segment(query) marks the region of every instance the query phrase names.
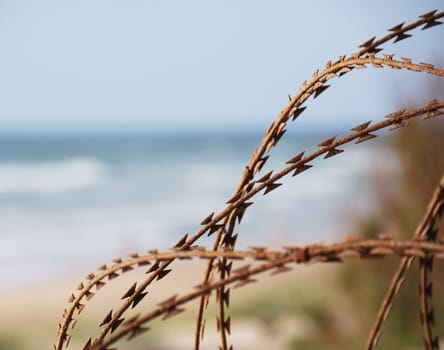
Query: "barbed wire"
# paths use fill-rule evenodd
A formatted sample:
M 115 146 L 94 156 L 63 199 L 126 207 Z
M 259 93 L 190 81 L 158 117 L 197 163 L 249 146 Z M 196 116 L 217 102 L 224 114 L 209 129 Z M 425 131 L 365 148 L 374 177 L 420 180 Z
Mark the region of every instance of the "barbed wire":
M 334 62 L 328 61 L 324 70 L 314 72 L 310 81 L 305 81 L 267 130 L 260 145 L 253 153 L 242 174 L 239 184 L 223 210 L 218 213 L 213 212 L 200 221 L 200 229 L 191 235 L 186 234 L 177 241 L 170 252 L 160 252 L 153 250 L 141 255 L 134 253 L 127 259 L 116 258 L 110 266 L 101 265 L 96 273 L 90 273 L 69 297 L 69 304 L 62 316 L 62 321 L 59 325 L 55 350 L 61 350 L 69 345 L 71 338 L 69 331 L 76 327 L 78 315 L 83 312 L 91 299 L 111 281 L 132 270 L 146 268 L 147 278 L 131 285 L 121 298 L 120 307 L 107 312 L 99 324 L 98 334 L 87 341 L 83 350 L 107 350 L 119 340 L 127 336 L 131 339 L 149 330 L 147 324 L 157 318 L 168 319 L 182 312 L 188 302 L 198 300 L 194 338 L 194 349 L 199 349 L 205 326 L 204 314 L 211 295 L 215 295 L 218 308 L 217 328 L 220 334 L 220 350 L 232 350 L 228 337 L 231 330 L 231 319 L 227 314 L 230 297 L 230 288 L 239 288 L 255 282 L 254 276 L 266 272 L 276 274 L 288 271 L 291 264 L 335 263 L 350 259 L 384 258 L 390 256 L 402 257 L 400 266 L 391 283 L 367 341 L 367 349 L 374 349 L 381 335 L 382 324 L 389 314 L 393 301 L 401 287 L 406 270 L 417 257 L 420 263 L 420 300 L 419 305 L 426 349 L 434 350 L 439 348 L 438 338 L 433 335 L 434 313 L 432 306 L 432 291 L 433 281 L 430 274 L 435 259 L 444 259 L 444 243 L 439 237 L 438 219 L 442 216 L 444 199 L 444 176 L 436 189 L 424 216 L 410 241 L 400 241 L 385 235 L 373 240 L 351 240 L 330 245 L 315 244 L 301 247 L 285 247 L 280 250 L 271 250 L 266 247 L 254 247 L 248 250 L 239 250 L 235 248 L 237 236 L 233 231 L 241 222 L 254 197 L 259 194 L 267 195 L 281 186 L 280 180 L 289 175 L 296 176 L 312 168 L 315 160 L 331 158 L 345 152 L 343 147 L 372 140 L 378 136 L 377 132 L 384 130 L 397 130 L 408 125 L 411 120 L 421 118 L 425 120 L 444 115 L 444 101 L 430 100 L 421 107 L 410 110 L 403 109 L 387 115 L 385 120 L 373 124 L 368 121 L 353 127 L 348 135 L 342 137 L 332 136 L 320 142 L 317 150 L 307 155 L 301 149 L 283 165 L 281 169 L 263 174 L 261 170 L 269 158 L 272 150 L 285 134 L 289 121 L 294 121 L 308 108 L 302 105 L 311 97 L 315 99 L 331 86 L 326 82 L 359 69 L 367 68 L 405 70 L 444 77 L 444 70 L 429 63 L 415 63 L 409 58 L 397 58 L 392 54 L 378 54 L 383 50 L 380 46 L 394 39 L 394 43 L 411 37 L 410 31 L 422 26 L 423 30 L 437 26 L 444 13 L 435 10 L 420 16 L 419 20 L 408 25 L 399 24 L 389 29 L 389 33 L 380 39 L 372 38 L 360 45 L 360 50 L 348 57 L 342 55 Z M 148 312 L 132 317 L 124 316 L 127 311 L 135 308 L 145 299 L 150 285 L 167 277 L 173 269 L 172 262 L 188 259 L 206 260 L 206 265 L 201 284 L 187 294 L 170 297 Z M 208 248 L 197 245 L 198 240 L 205 235 L 214 237 L 213 246 Z M 249 260 L 253 263 L 233 270 L 233 261 Z

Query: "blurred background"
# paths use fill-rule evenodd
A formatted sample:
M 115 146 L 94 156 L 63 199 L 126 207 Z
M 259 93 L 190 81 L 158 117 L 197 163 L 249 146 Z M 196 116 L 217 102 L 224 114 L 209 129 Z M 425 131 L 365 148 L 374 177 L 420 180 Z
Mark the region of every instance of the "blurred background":
M 117 256 L 154 249 L 167 249 L 186 232 L 195 233 L 202 218 L 211 212 L 222 210 L 234 191 L 252 151 L 260 144 L 262 135 L 302 82 L 311 78 L 312 72 L 340 55 L 356 51 L 359 44 L 401 22 L 411 23 L 421 14 L 442 6 L 441 1 L 401 1 L 364 3 L 315 1 L 303 6 L 294 1 L 252 1 L 211 4 L 201 1 L 94 1 L 62 2 L 45 0 L 37 3 L 30 1 L 1 1 L 0 6 L 0 247 L 0 349 L 48 349 L 55 340 L 55 332 L 68 296 L 79 280 L 91 270 Z M 444 147 L 442 120 L 430 120 L 394 133 L 383 132 L 378 139 L 345 149 L 345 153 L 335 159 L 317 162 L 309 172 L 285 181 L 283 186 L 269 195 L 256 199 L 239 227 L 239 248 L 255 245 L 277 246 L 337 241 L 351 235 L 372 238 L 382 231 L 409 238 L 444 167 L 441 151 Z M 293 294 L 285 287 L 264 291 L 237 304 L 232 311 L 241 322 L 238 333 L 274 335 L 282 349 L 355 348 L 362 345 L 397 259 L 389 262 L 361 264 L 307 273 L 299 271 L 279 281 L 278 286 L 292 286 Z M 344 136 L 351 127 L 371 119 L 375 121 L 402 107 L 414 108 L 444 95 L 443 79 L 412 72 L 366 69 L 333 81 L 330 89 L 309 105 L 272 153 L 265 171 L 284 167 L 286 160 L 303 150 L 312 151 L 329 135 Z M 407 288 L 387 333 L 386 347 L 421 348 L 421 333 L 417 331 L 416 283 L 413 275 L 411 289 Z M 443 27 L 439 26 L 426 31 L 415 30 L 411 39 L 384 46 L 386 53 L 396 52 L 396 57 L 411 57 L 414 62 L 431 62 L 443 67 Z M 270 347 L 259 335 L 241 338 L 236 348 Z M 152 342 L 156 349 L 173 349 L 182 347 L 159 335 Z M 192 317 L 175 326 L 188 333 Z M 127 343 L 121 349 L 143 349 L 146 345 Z M 304 277 L 304 291 L 295 281 Z M 331 288 L 328 293 L 321 293 L 326 282 Z

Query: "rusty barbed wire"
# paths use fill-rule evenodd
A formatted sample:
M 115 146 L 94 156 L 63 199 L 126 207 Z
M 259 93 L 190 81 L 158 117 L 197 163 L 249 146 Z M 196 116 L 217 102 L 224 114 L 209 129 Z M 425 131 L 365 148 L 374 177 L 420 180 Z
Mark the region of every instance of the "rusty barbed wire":
M 366 349 L 372 349 L 376 346 L 381 333 L 381 327 L 383 322 L 387 317 L 395 297 L 399 292 L 404 280 L 404 275 L 406 271 L 413 263 L 414 257 L 405 257 L 401 262 L 390 284 L 390 287 L 383 301 L 374 324 L 370 332 L 370 335 L 367 344 Z M 444 209 L 444 174 L 436 187 L 430 200 L 426 211 L 413 236 L 413 240 L 426 238 L 432 241 L 437 240 L 437 219 L 441 216 Z M 430 291 L 425 292 L 427 285 L 425 285 L 427 279 L 427 275 L 421 277 L 422 282 L 420 287 L 422 298 L 431 297 L 431 285 Z M 421 321 L 421 324 L 426 328 L 425 332 L 428 334 L 427 338 L 431 338 L 430 323 Z M 421 304 L 424 309 L 427 305 L 427 300 L 423 300 Z
M 430 203 L 429 208 L 411 241 L 398 241 L 385 236 L 375 240 L 361 241 L 350 241 L 329 245 L 311 245 L 303 247 L 286 247 L 281 250 L 269 250 L 265 247 L 258 247 L 243 251 L 235 249 L 237 236 L 234 231 L 253 202 L 252 198 L 260 193 L 267 195 L 281 186 L 280 180 L 287 175 L 295 176 L 313 167 L 313 161 L 321 157 L 327 159 L 344 152 L 343 146 L 365 142 L 377 137 L 376 132 L 384 129 L 395 130 L 406 126 L 414 118 L 430 119 L 444 114 L 444 101 L 431 100 L 422 107 L 408 111 L 404 109 L 387 115 L 385 120 L 374 124 L 369 121 L 353 127 L 348 135 L 339 138 L 332 136 L 320 142 L 317 150 L 308 155 L 300 151 L 286 162 L 282 169 L 262 174 L 261 170 L 269 158 L 271 150 L 278 144 L 285 132 L 289 121 L 294 121 L 308 108 L 302 105 L 311 97 L 315 99 L 331 86 L 325 83 L 333 78 L 338 78 L 357 69 L 374 68 L 405 70 L 444 77 L 444 70 L 429 63 L 414 63 L 411 58 L 395 58 L 394 54 L 383 54 L 379 57 L 380 46 L 394 39 L 394 43 L 411 37 L 410 31 L 421 26 L 423 30 L 439 25 L 444 13 L 435 10 L 420 16 L 419 20 L 408 25 L 400 24 L 389 29 L 389 34 L 378 40 L 374 37 L 360 45 L 361 50 L 349 56 L 341 56 L 334 62 L 328 61 L 324 70 L 314 72 L 311 80 L 302 84 L 294 97 L 289 96 L 289 102 L 265 133 L 261 144 L 253 153 L 243 172 L 239 184 L 224 210 L 218 213 L 212 212 L 200 222 L 201 228 L 192 235 L 185 234 L 174 245 L 171 252 L 150 251 L 143 255 L 133 254 L 127 259 L 114 258 L 112 266 L 101 265 L 96 273 L 90 273 L 69 298 L 69 307 L 65 309 L 58 329 L 55 350 L 61 350 L 69 345 L 71 338 L 68 330 L 76 328 L 76 319 L 96 293 L 113 280 L 129 271 L 139 268 L 147 268 L 148 278 L 131 285 L 121 298 L 121 306 L 106 313 L 99 325 L 100 330 L 96 337 L 88 340 L 83 350 L 110 350 L 109 346 L 125 336 L 132 338 L 149 330 L 146 326 L 151 320 L 161 317 L 167 319 L 184 311 L 183 307 L 191 300 L 199 299 L 194 338 L 195 350 L 199 349 L 205 326 L 204 312 L 211 296 L 215 295 L 218 308 L 217 328 L 220 334 L 220 350 L 230 350 L 234 347 L 229 344 L 228 335 L 231 330 L 231 319 L 226 314 L 230 298 L 230 291 L 227 287 L 239 288 L 256 281 L 251 277 L 270 270 L 273 274 L 289 271 L 289 264 L 296 264 L 341 262 L 349 258 L 382 258 L 388 256 L 399 256 L 403 258 L 373 327 L 367 345 L 368 350 L 374 348 L 381 334 L 382 323 L 387 317 L 393 300 L 401 286 L 404 272 L 416 256 L 421 263 L 420 292 L 420 312 L 425 338 L 426 349 L 438 349 L 438 339 L 432 336 L 434 313 L 431 307 L 432 283 L 430 272 L 434 259 L 444 259 L 444 242 L 438 239 L 437 217 L 442 215 L 443 197 L 442 183 L 438 201 Z M 203 259 L 207 261 L 202 282 L 194 291 L 184 295 L 168 298 L 148 313 L 130 318 L 124 315 L 127 310 L 137 307 L 148 294 L 147 287 L 153 283 L 164 279 L 171 271 L 173 262 L 188 259 Z M 210 250 L 195 244 L 204 234 L 215 237 Z M 233 260 L 252 260 L 257 266 L 246 266 L 236 270 L 232 269 Z
M 402 23 L 389 29 L 391 33 L 379 40 L 375 41 L 375 36 L 359 46 L 363 49 L 353 54 L 348 58 L 344 55 L 339 57 L 335 63 L 328 61 L 324 72 L 315 71 L 312 76 L 312 80 L 307 84 L 306 80 L 300 87 L 298 93 L 292 98 L 289 94 L 289 102 L 287 106 L 279 115 L 266 132 L 261 145 L 252 155 L 248 164 L 245 169 L 233 198 L 239 196 L 243 193 L 248 192 L 251 187 L 254 178 L 268 160 L 270 151 L 279 141 L 286 131 L 286 126 L 289 119 L 295 120 L 307 108 L 301 106 L 311 95 L 315 99 L 330 86 L 325 83 L 332 78 L 341 76 L 350 72 L 355 68 L 367 68 L 366 64 L 371 63 L 372 67 L 379 68 L 388 67 L 394 69 L 408 68 L 404 64 L 411 64 L 411 58 L 402 58 L 402 65 L 393 65 L 393 55 L 384 55 L 384 60 L 375 62 L 375 54 L 383 50 L 377 47 L 395 38 L 395 43 L 413 35 L 405 33 L 424 24 L 423 30 L 442 23 L 436 20 L 444 16 L 444 12 L 439 13 L 435 10 L 419 16 L 420 20 L 406 26 Z M 225 218 L 217 232 L 213 246 L 214 250 L 227 248 L 223 236 L 227 237 L 227 241 L 231 244 L 237 216 L 232 215 Z M 203 327 L 202 321 L 204 306 L 208 304 L 207 296 L 203 296 L 200 301 L 196 324 L 195 350 L 199 349 L 200 333 Z M 207 282 L 214 273 L 213 262 L 209 261 L 203 279 Z M 221 338 L 223 350 L 227 350 L 226 343 L 226 335 L 222 329 Z M 419 71 L 425 68 L 430 69 L 433 65 L 426 64 L 421 67 L 410 67 L 410 70 Z M 219 314 L 223 319 L 224 311 L 224 305 L 219 302 Z M 359 61 L 360 56 L 364 56 L 370 61 Z M 300 168 L 301 173 L 308 168 Z M 242 208 L 242 217 L 246 208 Z M 274 189 L 277 185 L 273 185 L 270 190 Z M 369 134 L 368 139 L 373 138 Z
M 95 283 L 118 270 L 144 263 L 155 263 L 161 261 L 167 261 L 173 258 L 182 259 L 190 259 L 194 258 L 203 259 L 219 258 L 223 257 L 231 261 L 240 261 L 248 259 L 261 263 L 257 266 L 246 265 L 233 271 L 230 277 L 214 281 L 210 284 L 201 284 L 195 287 L 195 291 L 179 296 L 175 295 L 158 304 L 157 308 L 144 315 L 139 315 L 123 323 L 124 328 L 105 341 L 99 339 L 93 340 L 88 340 L 86 349 L 102 350 L 106 349 L 120 339 L 128 335 L 133 337 L 149 330 L 145 324 L 159 317 L 170 318 L 185 310 L 180 308 L 190 301 L 217 290 L 222 285 L 233 285 L 238 288 L 256 282 L 252 277 L 268 271 L 281 273 L 289 270 L 287 264 L 337 263 L 349 259 L 367 259 L 382 258 L 390 256 L 412 257 L 425 258 L 428 254 L 440 260 L 444 259 L 444 241 L 433 243 L 426 240 L 408 241 L 388 239 L 386 235 L 379 239 L 360 241 L 349 241 L 327 245 L 316 244 L 305 246 L 288 246 L 278 250 L 269 251 L 265 248 L 226 252 L 220 251 L 209 251 L 198 249 L 187 251 L 168 252 L 145 255 L 123 261 L 110 268 L 94 281 L 86 285 L 78 297 L 87 299 L 88 291 Z M 110 312 L 108 312 L 101 324 L 110 322 Z M 125 297 L 134 291 L 134 285 L 122 296 Z M 229 327 L 226 321 L 223 327 Z M 120 324 L 125 320 L 121 320 L 116 327 Z
M 293 176 L 312 167 L 308 163 L 323 155 L 325 159 L 334 150 L 338 147 L 352 142 L 359 143 L 369 139 L 377 136 L 373 132 L 398 124 L 412 118 L 420 116 L 427 119 L 431 115 L 436 116 L 440 115 L 440 109 L 444 108 L 444 102 L 433 101 L 423 107 L 409 112 L 405 111 L 393 113 L 385 120 L 371 126 L 369 122 L 354 128 L 354 132 L 336 141 L 332 141 L 313 153 L 305 157 L 299 156 L 294 157 L 288 161 L 289 165 L 279 172 L 272 176 L 268 176 L 266 180 L 258 181 L 256 186 L 253 186 L 250 191 L 229 206 L 226 210 L 226 215 L 230 213 L 231 205 L 235 210 L 234 212 L 239 221 L 243 215 L 246 207 L 250 205 L 247 201 L 263 190 L 265 195 L 278 187 L 276 181 L 293 172 Z M 133 307 L 146 295 L 145 288 L 154 281 L 158 281 L 164 278 L 172 269 L 165 269 L 175 260 L 174 256 L 169 260 L 162 260 L 155 264 L 150 268 L 150 272 L 155 272 L 139 285 L 132 295 L 128 298 L 124 302 L 112 317 L 112 321 L 104 326 L 97 339 L 103 339 L 112 329 L 111 325 L 120 320 L 122 315 L 128 308 Z M 85 304 L 75 304 L 68 309 L 64 316 L 64 320 L 61 326 L 61 334 L 67 333 L 71 319 L 76 310 L 83 311 Z M 189 242 L 193 243 L 200 237 L 199 235 L 189 238 L 186 234 L 175 244 L 175 249 L 180 251 L 190 249 L 191 245 L 187 245 L 182 242 Z M 214 233 L 219 224 L 216 222 L 205 231 L 210 235 Z M 203 226 L 208 222 L 214 221 L 213 213 L 202 221 Z M 128 266 L 120 272 L 123 273 L 132 270 L 132 267 Z M 114 271 L 110 278 L 111 279 L 118 277 L 118 272 Z M 86 299 L 86 302 L 95 295 L 91 292 Z M 94 279 L 95 275 L 92 273 L 88 275 L 90 279 Z M 60 337 L 59 339 L 60 347 L 56 349 L 60 349 L 63 343 Z M 235 239 L 231 239 L 231 247 L 233 247 Z M 325 141 L 321 144 L 325 145 Z M 237 210 L 241 211 L 239 214 Z

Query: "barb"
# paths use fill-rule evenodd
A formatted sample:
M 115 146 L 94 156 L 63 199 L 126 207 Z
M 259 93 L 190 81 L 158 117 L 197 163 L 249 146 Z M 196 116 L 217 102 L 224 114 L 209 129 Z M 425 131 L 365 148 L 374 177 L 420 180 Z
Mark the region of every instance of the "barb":
M 417 28 L 424 24 L 423 30 L 430 28 L 434 26 L 442 24 L 443 23 L 436 20 L 444 17 L 444 12 L 437 13 L 437 9 L 419 16 L 420 20 L 417 21 L 406 26 L 405 27 L 403 22 L 389 29 L 391 33 L 380 39 L 375 41 L 375 37 L 374 37 L 359 46 L 364 48 L 356 54 L 359 56 L 361 56 L 365 54 L 377 52 L 381 51 L 378 47 L 394 38 L 395 38 L 394 44 L 395 43 L 412 36 L 410 34 L 406 34 L 407 32 Z

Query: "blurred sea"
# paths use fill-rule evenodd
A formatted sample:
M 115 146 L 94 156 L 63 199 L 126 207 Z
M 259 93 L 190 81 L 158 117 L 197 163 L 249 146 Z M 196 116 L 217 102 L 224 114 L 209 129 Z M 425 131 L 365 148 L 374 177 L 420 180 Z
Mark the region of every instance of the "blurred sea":
M 134 251 L 142 253 L 148 249 L 168 249 L 186 232 L 194 233 L 199 227 L 199 222 L 211 212 L 224 209 L 224 204 L 232 195 L 253 149 L 259 145 L 262 135 L 239 135 L 229 136 L 222 134 L 207 136 L 203 133 L 190 135 L 71 136 L 67 137 L 0 137 L 0 264 L 0 291 L 23 287 L 33 282 L 59 278 L 68 273 L 86 273 L 117 256 L 124 256 Z M 266 196 L 258 195 L 254 205 L 248 209 L 242 223 L 238 228 L 240 247 L 265 244 L 275 246 L 323 241 L 327 242 L 349 233 L 344 212 L 366 210 L 371 200 L 369 177 L 377 159 L 388 154 L 376 143 L 345 147 L 346 152 L 331 159 L 315 161 L 313 168 L 297 177 L 285 179 L 283 186 Z M 285 166 L 285 161 L 303 150 L 314 150 L 322 138 L 306 135 L 302 137 L 290 137 L 273 151 L 263 174 L 270 169 L 278 170 Z M 200 243 L 211 245 L 209 240 Z

